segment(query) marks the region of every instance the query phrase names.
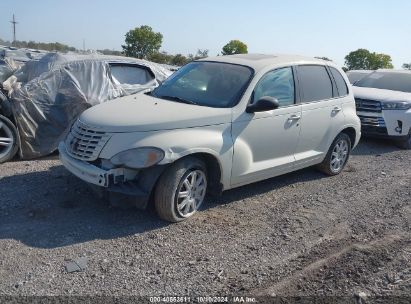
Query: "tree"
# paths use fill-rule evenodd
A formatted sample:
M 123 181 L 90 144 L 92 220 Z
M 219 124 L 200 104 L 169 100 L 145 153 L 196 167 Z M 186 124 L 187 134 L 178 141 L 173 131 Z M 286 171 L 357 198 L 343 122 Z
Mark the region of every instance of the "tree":
M 198 49 L 197 53 L 195 57 L 197 59 L 205 58 L 208 57 L 209 50 L 207 49 L 201 50 L 203 49 Z
M 160 32 L 155 33 L 150 26 L 144 25 L 140 27 L 133 29 L 127 32 L 125 36 L 125 45 L 122 45 L 123 51 L 126 56 L 139 58 L 140 59 L 144 59 L 146 58 L 155 52 L 158 52 L 161 47 L 162 43 L 163 36 Z
M 222 54 L 224 55 L 243 54 L 247 54 L 248 52 L 248 50 L 247 45 L 239 40 L 231 40 L 230 42 L 225 45 L 222 49 Z
M 185 65 L 188 61 L 188 60 L 184 55 L 180 54 L 176 54 L 171 60 L 171 63 L 172 65 L 181 66 Z
M 188 61 L 192 61 L 197 60 L 199 59 L 208 57 L 209 50 L 207 49 L 201 50 L 203 49 L 198 49 L 196 55 L 190 54 L 188 56 Z
M 372 53 L 366 49 L 359 49 L 349 53 L 345 58 L 345 64 L 349 70 L 363 69 L 368 70 L 374 70 L 382 68 L 389 68 L 387 69 L 393 68 L 392 61 L 391 57 L 389 55 L 372 52 Z
M 404 63 L 402 66 L 402 68 L 407 70 L 411 70 L 411 63 Z
M 368 61 L 370 54 L 369 50 L 363 49 L 359 49 L 357 50 L 349 53 L 345 58 L 345 63 L 347 67 L 349 70 L 362 69 L 369 69 L 369 65 Z
M 103 50 L 98 50 L 96 51 L 105 55 L 109 55 L 120 56 L 122 55 L 121 51 L 115 50 L 105 49 L 101 49 Z
M 1 45 L 10 46 L 14 46 L 18 48 L 24 48 L 37 49 L 49 51 L 59 51 L 61 52 L 76 51 L 76 48 L 60 43 L 57 42 L 53 43 L 48 43 L 32 41 L 14 41 L 14 44 L 9 41 L 5 41 L 0 38 L 0 43 Z
M 163 51 L 161 52 L 155 51 L 146 58 L 150 61 L 151 61 L 162 64 L 169 64 L 173 56 L 168 54 L 166 54 L 168 53 Z
M 393 68 L 391 56 L 384 54 L 382 54 L 372 53 L 369 60 L 370 66 L 369 66 L 371 70 L 376 70 L 382 68 L 388 69 L 392 69 Z

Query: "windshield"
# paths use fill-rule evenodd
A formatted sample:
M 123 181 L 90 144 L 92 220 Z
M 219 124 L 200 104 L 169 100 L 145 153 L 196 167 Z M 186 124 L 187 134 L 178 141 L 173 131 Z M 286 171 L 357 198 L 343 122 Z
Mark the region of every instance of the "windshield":
M 353 84 L 359 80 L 363 78 L 372 72 L 353 72 L 349 71 L 351 72 L 347 72 L 348 80 L 349 78 L 350 83 Z
M 202 106 L 217 107 L 231 107 L 237 104 L 248 84 L 253 74 L 252 69 L 244 66 L 226 63 L 210 62 L 192 62 L 177 71 L 151 93 L 155 97 L 173 100 L 179 102 L 185 102 Z
M 407 92 L 411 92 L 411 73 L 406 73 L 384 72 L 374 72 L 355 83 L 355 86 L 362 87 L 366 87 L 389 90 Z

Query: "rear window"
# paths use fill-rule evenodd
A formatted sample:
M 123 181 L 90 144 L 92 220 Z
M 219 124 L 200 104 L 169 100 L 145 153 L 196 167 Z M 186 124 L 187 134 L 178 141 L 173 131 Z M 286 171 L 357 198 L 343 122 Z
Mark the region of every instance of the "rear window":
M 155 78 L 150 71 L 146 68 L 135 65 L 125 65 L 111 64 L 110 67 L 113 81 L 119 84 L 127 84 L 131 85 L 138 84 L 147 84 Z
M 405 92 L 411 92 L 411 73 L 406 73 L 384 72 L 379 72 L 377 71 L 363 78 L 354 84 L 357 86 L 362 87 L 366 87 L 382 89 Z
M 298 66 L 298 74 L 302 91 L 302 101 L 307 102 L 318 101 L 333 98 L 333 88 L 331 80 L 325 67 L 313 65 L 314 66 L 307 65 L 302 66 Z
M 348 95 L 348 90 L 347 85 L 344 79 L 338 70 L 332 67 L 330 67 L 330 69 L 331 73 L 335 80 L 338 92 L 338 96 L 340 97 Z

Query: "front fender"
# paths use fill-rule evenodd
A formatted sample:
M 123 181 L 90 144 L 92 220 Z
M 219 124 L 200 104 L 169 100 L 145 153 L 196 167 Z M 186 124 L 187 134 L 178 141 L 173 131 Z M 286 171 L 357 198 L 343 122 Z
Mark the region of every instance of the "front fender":
M 213 156 L 219 163 L 221 170 L 221 182 L 225 188 L 229 187 L 230 183 L 232 159 L 233 153 L 233 145 L 231 133 L 231 124 L 221 124 L 219 125 L 191 128 L 145 132 L 121 133 L 114 133 L 101 152 L 100 158 L 109 159 L 118 153 L 127 150 L 140 147 L 156 147 L 162 149 L 165 153 L 165 158 L 158 164 L 162 165 L 172 163 L 185 156 L 197 153 L 205 153 Z

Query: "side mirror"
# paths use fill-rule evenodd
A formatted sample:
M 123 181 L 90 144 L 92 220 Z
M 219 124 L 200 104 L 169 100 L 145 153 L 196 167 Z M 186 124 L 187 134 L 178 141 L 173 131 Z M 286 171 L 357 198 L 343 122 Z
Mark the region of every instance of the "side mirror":
M 246 112 L 249 113 L 260 112 L 272 110 L 276 109 L 279 107 L 279 103 L 277 99 L 269 96 L 263 96 L 258 100 L 254 103 L 250 105 L 246 108 Z

